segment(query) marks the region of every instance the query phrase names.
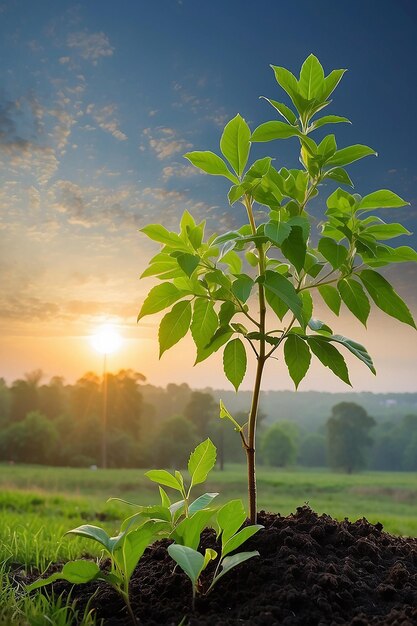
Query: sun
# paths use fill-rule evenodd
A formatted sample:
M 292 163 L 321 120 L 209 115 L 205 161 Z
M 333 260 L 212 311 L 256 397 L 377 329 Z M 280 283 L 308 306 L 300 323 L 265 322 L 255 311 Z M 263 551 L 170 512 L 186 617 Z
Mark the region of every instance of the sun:
M 114 326 L 107 324 L 101 327 L 91 338 L 91 342 L 94 348 L 99 352 L 103 354 L 109 354 L 115 352 L 120 346 L 122 342 L 122 338 Z

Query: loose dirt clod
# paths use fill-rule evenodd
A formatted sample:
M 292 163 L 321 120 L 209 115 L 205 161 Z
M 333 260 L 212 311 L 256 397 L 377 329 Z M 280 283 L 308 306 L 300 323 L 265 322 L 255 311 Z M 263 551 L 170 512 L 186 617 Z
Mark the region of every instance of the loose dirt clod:
M 307 507 L 299 507 L 295 513 L 286 517 L 261 511 L 257 521 L 266 527 L 244 545 L 245 550 L 258 550 L 261 556 L 245 562 L 223 578 L 209 595 L 197 598 L 195 612 L 191 612 L 191 582 L 179 568 L 174 572 L 174 563 L 166 552 L 167 541 L 157 542 L 146 551 L 132 578 L 131 587 L 133 609 L 142 626 L 178 626 L 185 615 L 188 626 L 235 626 L 245 624 L 253 626 L 369 626 L 412 626 L 417 624 L 417 539 L 396 537 L 383 532 L 381 524 L 372 525 L 364 518 L 353 523 L 348 521 L 338 522 L 326 515 L 318 515 Z M 105 626 L 131 626 L 123 602 L 113 590 L 101 583 L 92 603 Z M 97 588 L 97 583 L 74 587 L 72 598 L 78 598 L 78 607 L 82 608 Z M 216 547 L 214 530 L 205 530 L 202 535 L 201 548 Z M 71 589 L 70 584 L 61 581 L 54 584 L 55 591 L 59 593 Z

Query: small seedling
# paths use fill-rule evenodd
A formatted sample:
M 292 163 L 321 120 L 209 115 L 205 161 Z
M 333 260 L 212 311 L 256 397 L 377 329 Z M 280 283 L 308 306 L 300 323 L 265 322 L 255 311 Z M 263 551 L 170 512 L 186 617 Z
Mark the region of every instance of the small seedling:
M 95 580 L 107 582 L 121 595 L 125 602 L 133 624 L 138 624 L 132 609 L 129 594 L 129 582 L 135 568 L 145 550 L 154 540 L 158 532 L 164 528 L 164 523 L 149 520 L 140 527 L 129 531 L 125 530 L 115 537 L 110 537 L 103 528 L 91 525 L 83 525 L 71 530 L 67 534 L 73 534 L 93 540 L 101 545 L 110 558 L 111 564 L 110 572 L 103 572 L 96 562 L 81 559 L 66 563 L 61 571 L 53 574 L 47 578 L 36 581 L 26 588 L 29 592 L 49 584 L 59 579 L 63 579 L 74 584 L 80 584 L 90 582 Z
M 190 501 L 191 490 L 194 485 L 203 483 L 216 462 L 216 448 L 209 438 L 196 447 L 189 457 L 188 468 L 190 476 L 190 485 L 186 489 L 183 475 L 178 471 L 172 474 L 165 470 L 152 470 L 144 474 L 153 481 L 160 483 L 159 488 L 161 505 L 142 506 L 119 498 L 109 498 L 136 508 L 136 512 L 126 519 L 122 525 L 122 531 L 130 528 L 137 522 L 142 523 L 144 518 L 159 522 L 165 522 L 165 536 L 170 536 L 178 543 L 194 547 L 197 536 L 197 546 L 199 535 L 212 516 L 215 510 L 207 508 L 219 494 L 208 492 L 203 494 L 194 500 Z M 180 492 L 182 499 L 172 503 L 168 495 L 161 484 Z
M 216 460 L 216 448 L 208 437 L 206 440 L 197 446 L 190 456 L 188 463 L 188 470 L 190 477 L 189 487 L 186 487 L 183 475 L 177 469 L 174 474 L 164 470 L 150 470 L 144 474 L 152 481 L 171 488 L 179 492 L 183 499 L 173 504 L 172 505 L 164 490 L 160 489 L 161 498 L 163 507 L 169 509 L 173 516 L 184 514 L 186 518 L 206 507 L 218 494 L 210 493 L 206 493 L 199 497 L 194 502 L 190 503 L 190 497 L 192 488 L 196 485 L 205 482 L 209 473 L 214 467 Z
M 246 514 L 241 500 L 232 500 L 221 507 L 217 514 L 217 523 L 218 529 L 217 538 L 221 537 L 221 550 L 220 557 L 207 593 L 212 589 L 219 579 L 239 564 L 255 556 L 259 556 L 259 551 L 243 552 L 227 556 L 236 550 L 246 541 L 263 527 L 262 525 L 251 525 L 239 530 L 246 519 Z M 176 543 L 169 545 L 168 550 L 170 555 L 187 575 L 192 582 L 193 604 L 194 610 L 195 597 L 202 589 L 200 577 L 210 562 L 219 556 L 214 549 L 206 549 L 204 556 L 197 550 L 198 542 L 194 547 L 187 544 L 180 545 Z

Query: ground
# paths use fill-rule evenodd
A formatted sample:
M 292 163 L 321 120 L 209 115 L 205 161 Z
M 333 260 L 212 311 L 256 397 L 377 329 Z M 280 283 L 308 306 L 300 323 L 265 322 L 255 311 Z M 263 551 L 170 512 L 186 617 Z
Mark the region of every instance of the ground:
M 258 521 L 265 527 L 245 544 L 244 550 L 259 550 L 259 555 L 226 574 L 210 594 L 198 596 L 194 612 L 191 605 L 191 583 L 184 573 L 176 569 L 166 550 L 167 541 L 157 542 L 147 550 L 132 578 L 131 589 L 133 608 L 141 626 L 176 626 L 180 624 L 191 626 L 235 626 L 244 624 L 254 626 L 334 626 L 338 625 L 363 626 L 371 625 L 414 626 L 417 622 L 417 539 L 397 537 L 384 532 L 381 524 L 370 524 L 366 519 L 338 522 L 326 515 L 318 515 L 305 505 L 297 509 L 295 514 L 283 516 L 260 512 Z M 103 620 L 103 626 L 132 626 L 123 604 L 109 586 L 92 584 L 75 587 L 73 598 L 77 597 L 82 607 L 96 590 L 91 606 Z M 202 537 L 201 548 L 215 547 L 215 531 L 205 530 Z M 68 592 L 71 586 L 64 582 L 55 583 L 55 592 Z M 208 569 L 205 585 L 210 577 Z

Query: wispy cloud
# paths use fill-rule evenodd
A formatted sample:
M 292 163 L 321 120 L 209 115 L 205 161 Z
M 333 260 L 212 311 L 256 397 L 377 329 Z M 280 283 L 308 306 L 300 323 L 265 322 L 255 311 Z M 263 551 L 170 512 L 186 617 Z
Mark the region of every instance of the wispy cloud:
M 114 48 L 110 43 L 108 36 L 104 32 L 89 33 L 85 31 L 70 33 L 67 38 L 67 46 L 75 51 L 84 59 L 90 61 L 93 65 L 97 65 L 98 61 L 103 58 L 112 56 L 114 52 Z
M 127 135 L 120 130 L 119 125 L 119 121 L 116 116 L 117 108 L 116 104 L 110 104 L 97 109 L 96 105 L 91 103 L 87 106 L 86 113 L 91 115 L 100 128 L 106 132 L 110 133 L 113 137 L 120 141 L 125 141 L 128 139 Z
M 164 181 L 166 181 L 174 177 L 177 178 L 188 178 L 193 176 L 202 174 L 203 172 L 195 167 L 191 165 L 179 164 L 175 163 L 168 166 L 163 167 L 162 172 L 162 177 Z
M 152 150 L 160 160 L 164 160 L 183 151 L 185 151 L 192 148 L 192 144 L 182 138 L 179 137 L 177 131 L 168 127 L 159 127 L 155 129 L 147 128 L 142 132 L 148 141 L 149 145 Z

